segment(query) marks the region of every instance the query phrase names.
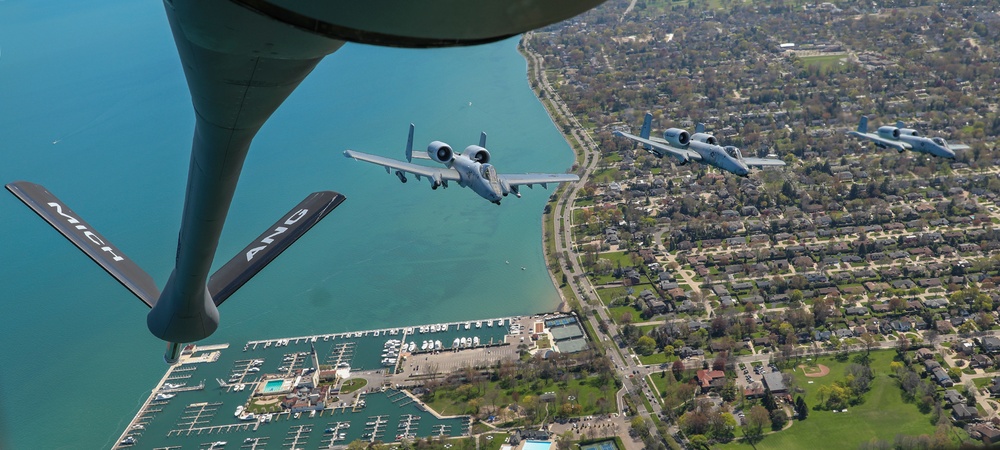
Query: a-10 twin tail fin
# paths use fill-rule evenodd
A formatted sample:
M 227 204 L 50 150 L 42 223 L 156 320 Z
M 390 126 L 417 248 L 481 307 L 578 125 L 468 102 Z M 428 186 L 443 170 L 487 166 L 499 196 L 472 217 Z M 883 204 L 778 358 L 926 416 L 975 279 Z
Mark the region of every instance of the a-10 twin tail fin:
M 5 185 L 7 189 L 147 305 L 153 307 L 161 294 L 153 279 L 125 254 L 43 186 L 25 181 L 19 181 Z M 219 305 L 229 297 L 336 207 L 346 199 L 343 195 L 330 191 L 319 191 L 311 194 L 210 277 L 208 290 L 215 304 Z

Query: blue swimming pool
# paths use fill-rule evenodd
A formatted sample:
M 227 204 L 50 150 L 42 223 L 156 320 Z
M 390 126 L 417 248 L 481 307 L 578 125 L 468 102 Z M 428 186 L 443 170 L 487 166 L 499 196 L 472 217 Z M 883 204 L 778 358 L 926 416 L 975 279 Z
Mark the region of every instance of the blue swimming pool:
M 527 440 L 524 445 L 523 450 L 549 450 L 553 442 L 543 441 Z
M 264 394 L 271 393 L 281 391 L 284 383 L 284 380 L 277 379 L 279 380 L 273 380 L 267 381 L 262 391 Z

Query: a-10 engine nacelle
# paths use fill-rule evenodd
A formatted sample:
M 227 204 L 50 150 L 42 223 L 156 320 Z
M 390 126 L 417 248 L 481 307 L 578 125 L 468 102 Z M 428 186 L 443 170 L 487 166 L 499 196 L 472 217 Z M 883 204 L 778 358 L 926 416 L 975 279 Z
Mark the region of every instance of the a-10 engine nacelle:
M 439 163 L 450 163 L 454 157 L 454 153 L 451 147 L 446 143 L 439 141 L 433 141 L 428 145 L 427 152 L 429 157 L 433 160 Z
M 900 129 L 896 127 L 890 126 L 883 126 L 878 128 L 877 133 L 880 137 L 891 139 L 898 139 L 900 135 Z
M 713 135 L 705 133 L 696 133 L 690 138 L 693 140 L 704 143 L 714 145 L 718 145 L 718 141 Z
M 470 145 L 464 150 L 462 154 L 472 160 L 480 163 L 485 164 L 489 163 L 490 159 L 490 153 L 484 148 L 477 145 Z
M 917 130 L 905 128 L 900 128 L 898 132 L 902 135 L 916 136 L 920 136 L 919 132 Z
M 671 145 L 683 148 L 690 144 L 690 134 L 685 130 L 674 128 L 668 128 L 663 134 L 665 140 L 671 144 Z

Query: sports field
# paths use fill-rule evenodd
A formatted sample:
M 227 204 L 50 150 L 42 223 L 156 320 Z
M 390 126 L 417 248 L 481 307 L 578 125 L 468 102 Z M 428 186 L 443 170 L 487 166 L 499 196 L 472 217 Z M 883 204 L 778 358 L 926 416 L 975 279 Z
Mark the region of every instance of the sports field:
M 846 366 L 851 362 L 839 362 L 831 358 L 821 358 L 815 362 L 829 367 L 831 373 L 821 378 L 807 378 L 801 369 L 795 369 L 796 384 L 805 390 L 803 397 L 810 409 L 807 420 L 794 422 L 791 428 L 765 436 L 755 447 L 759 450 L 788 450 L 806 448 L 821 450 L 854 450 L 861 443 L 876 439 L 892 441 L 898 434 L 908 435 L 933 434 L 936 428 L 930 423 L 930 415 L 921 414 L 916 405 L 903 402 L 900 388 L 889 374 L 889 366 L 895 351 L 876 351 L 871 353 L 872 361 L 871 366 L 875 374 L 870 391 L 865 395 L 863 404 L 848 408 L 847 412 L 818 411 L 811 408 L 816 404 L 816 392 L 820 386 L 827 385 L 844 378 Z M 717 448 L 730 449 L 752 449 L 751 445 L 732 443 Z

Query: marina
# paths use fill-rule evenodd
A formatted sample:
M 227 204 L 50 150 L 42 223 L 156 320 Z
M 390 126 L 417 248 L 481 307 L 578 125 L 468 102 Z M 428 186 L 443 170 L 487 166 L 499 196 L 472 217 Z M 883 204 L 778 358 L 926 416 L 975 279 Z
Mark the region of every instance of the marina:
M 426 372 L 428 366 L 443 374 L 467 364 L 488 364 L 503 358 L 517 358 L 517 345 L 540 319 L 536 317 L 513 317 L 251 341 L 233 349 L 227 344 L 185 347 L 179 363 L 170 367 L 113 446 L 117 449 L 140 448 L 337 448 L 356 440 L 390 442 L 427 437 L 467 436 L 471 424 L 468 416 L 443 417 L 426 407 L 407 389 L 439 374 Z

